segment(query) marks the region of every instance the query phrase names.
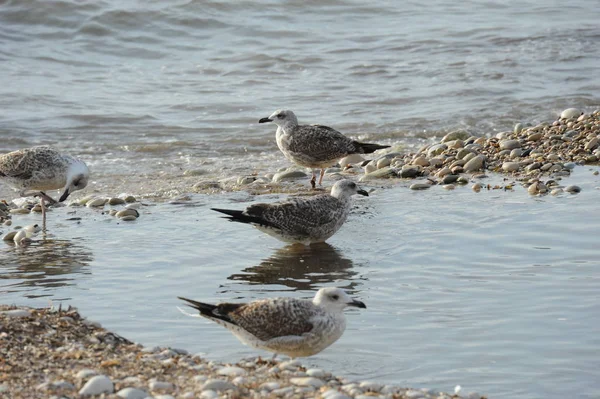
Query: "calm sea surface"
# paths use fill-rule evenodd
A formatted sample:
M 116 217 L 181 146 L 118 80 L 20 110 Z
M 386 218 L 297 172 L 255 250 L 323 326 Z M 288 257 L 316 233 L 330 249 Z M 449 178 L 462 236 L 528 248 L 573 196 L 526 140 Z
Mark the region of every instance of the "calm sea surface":
M 573 106 L 589 112 L 600 107 L 600 8 L 595 1 L 426 2 L 365 1 L 89 1 L 0 1 L 0 153 L 37 144 L 50 144 L 86 159 L 94 175 L 86 192 L 148 194 L 165 184 L 175 196 L 187 190 L 176 186 L 187 169 L 210 179 L 269 172 L 289 165 L 275 147 L 273 127 L 256 123 L 279 107 L 294 110 L 302 123 L 327 124 L 355 138 L 414 148 L 457 128 L 482 136 L 512 129 L 515 122 L 551 121 L 563 109 Z M 177 294 L 208 301 L 246 300 L 279 295 L 311 297 L 320 286 L 340 286 L 367 303 L 368 309 L 348 312 L 348 330 L 338 343 L 306 362 L 352 378 L 451 391 L 456 384 L 495 398 L 600 398 L 600 284 L 597 205 L 599 179 L 586 167 L 578 167 L 570 180 L 584 189 L 576 196 L 533 198 L 518 186 L 515 192 L 429 189 L 426 193 L 409 191 L 404 184 L 374 191 L 370 198 L 360 198 L 346 226 L 325 245 L 294 250 L 248 227 L 225 222 L 208 209 L 213 206 L 243 207 L 254 201 L 276 201 L 280 195 L 253 197 L 243 192 L 192 196 L 190 201 L 174 203 L 148 200 L 137 223 L 118 224 L 114 218 L 86 208 L 74 210 L 81 221 L 70 221 L 72 208 L 57 208 L 49 214 L 50 233 L 24 249 L 0 242 L 0 298 L 2 302 L 45 307 L 49 302 L 71 304 L 106 327 L 146 345 L 169 345 L 207 354 L 210 359 L 233 361 L 254 353 L 217 325 L 180 315 Z M 14 216 L 15 225 L 37 223 L 39 216 Z M 13 192 L 0 186 L 0 198 L 12 199 Z

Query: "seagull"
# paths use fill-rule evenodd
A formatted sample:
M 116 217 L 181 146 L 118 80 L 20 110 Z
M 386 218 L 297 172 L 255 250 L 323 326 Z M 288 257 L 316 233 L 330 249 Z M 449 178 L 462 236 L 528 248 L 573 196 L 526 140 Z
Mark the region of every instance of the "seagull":
M 343 311 L 348 306 L 367 308 L 364 303 L 352 298 L 340 288 L 330 287 L 320 289 L 312 300 L 289 298 L 274 298 L 258 300 L 247 303 L 223 303 L 216 305 L 199 302 L 181 297 L 177 297 L 187 302 L 189 306 L 199 311 L 201 315 L 227 328 L 245 345 L 275 353 L 287 355 L 293 358 L 310 356 L 319 353 L 339 339 L 345 330 L 346 323 Z
M 306 245 L 317 242 L 322 242 L 326 240 L 339 230 L 345 221 L 351 209 L 351 195 L 356 194 L 368 196 L 367 192 L 359 187 L 352 181 L 347 179 L 336 182 L 333 186 L 330 194 L 321 194 L 306 198 L 296 197 L 283 202 L 270 203 L 260 203 L 248 206 L 244 211 L 226 209 L 210 208 L 229 216 L 223 217 L 232 221 L 251 224 L 260 230 L 282 241 L 290 243 L 301 243 Z
M 72 192 L 83 189 L 87 186 L 89 178 L 89 169 L 83 161 L 59 152 L 55 149 L 48 146 L 37 146 L 11 152 L 0 156 L 0 180 L 19 192 L 20 197 L 33 196 L 39 196 L 43 219 L 43 224 L 45 228 L 46 214 L 45 201 L 51 204 L 58 202 L 45 193 L 45 191 L 62 189 L 62 194 L 58 201 L 63 202 Z
M 269 117 L 260 119 L 258 123 L 274 122 L 278 127 L 276 133 L 276 141 L 279 148 L 289 160 L 299 165 L 313 169 L 311 184 L 314 189 L 316 178 L 314 168 L 321 169 L 319 182 L 321 186 L 325 168 L 336 164 L 340 158 L 353 154 L 368 154 L 380 149 L 388 148 L 390 146 L 367 143 L 362 143 L 349 138 L 332 128 L 320 125 L 299 125 L 295 114 L 290 110 L 277 110 Z

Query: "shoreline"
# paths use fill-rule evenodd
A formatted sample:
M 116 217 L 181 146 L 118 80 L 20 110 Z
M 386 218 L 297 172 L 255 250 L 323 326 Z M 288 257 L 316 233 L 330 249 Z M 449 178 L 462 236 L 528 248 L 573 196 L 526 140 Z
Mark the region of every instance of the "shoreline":
M 236 364 L 224 364 L 193 355 L 184 350 L 164 347 L 145 348 L 103 328 L 97 323 L 85 319 L 75 308 L 61 309 L 0 305 L 0 381 L 0 393 L 14 399 L 46 397 L 94 397 L 135 399 L 153 397 L 157 399 L 184 398 L 252 398 L 265 397 L 342 399 L 346 398 L 435 399 L 465 398 L 484 399 L 481 395 L 472 392 L 463 396 L 426 389 L 417 389 L 388 385 L 370 381 L 352 381 L 320 369 L 302 367 L 302 360 L 264 360 L 259 357 L 239 360 Z

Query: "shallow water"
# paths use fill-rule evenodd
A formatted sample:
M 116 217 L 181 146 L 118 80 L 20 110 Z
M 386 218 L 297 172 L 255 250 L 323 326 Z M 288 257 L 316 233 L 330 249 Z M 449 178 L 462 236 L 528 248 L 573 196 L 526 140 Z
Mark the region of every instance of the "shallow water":
M 410 147 L 459 127 L 479 135 L 512 129 L 515 122 L 551 121 L 563 109 L 574 105 L 591 112 L 600 105 L 600 36 L 597 13 L 588 1 L 503 2 L 476 1 L 467 3 L 445 0 L 421 2 L 305 1 L 290 0 L 230 1 L 199 0 L 137 1 L 7 0 L 0 10 L 0 139 L 0 153 L 35 144 L 52 144 L 84 158 L 94 171 L 93 187 L 120 186 L 135 194 L 152 193 L 160 184 L 148 186 L 147 180 L 169 181 L 189 169 L 218 177 L 268 171 L 289 165 L 276 152 L 273 126 L 258 125 L 258 119 L 283 106 L 296 111 L 301 123 L 327 124 L 355 138 L 390 143 L 399 141 Z
M 147 204 L 139 220 L 129 224 L 87 208 L 56 208 L 49 215 L 49 237 L 38 237 L 30 247 L 20 248 L 4 243 L 0 249 L 0 290 L 4 302 L 38 306 L 61 302 L 79 307 L 83 314 L 124 336 L 147 345 L 168 345 L 206 354 L 211 359 L 231 361 L 258 353 L 242 345 L 221 327 L 201 319 L 185 317 L 177 309 L 179 295 L 207 301 L 242 301 L 271 296 L 311 297 L 322 286 L 341 286 L 366 303 L 369 309 L 348 311 L 348 330 L 336 344 L 306 362 L 351 378 L 451 391 L 456 384 L 493 398 L 596 397 L 600 394 L 600 372 L 597 366 L 600 333 L 598 292 L 600 288 L 595 215 L 600 178 L 587 167 L 578 167 L 569 181 L 583 187 L 579 195 L 531 197 L 518 185 L 513 192 L 493 190 L 475 193 L 465 186 L 450 192 L 438 186 L 424 192 L 409 191 L 404 183 L 386 190 L 374 186 L 370 197 L 357 199 L 349 220 L 328 244 L 294 250 L 248 226 L 223 221 L 209 206 L 242 208 L 251 201 L 275 201 L 276 195 L 253 197 L 240 193 L 212 196 L 194 195 L 190 202 Z M 15 222 L 23 225 L 39 221 L 37 216 L 14 216 Z

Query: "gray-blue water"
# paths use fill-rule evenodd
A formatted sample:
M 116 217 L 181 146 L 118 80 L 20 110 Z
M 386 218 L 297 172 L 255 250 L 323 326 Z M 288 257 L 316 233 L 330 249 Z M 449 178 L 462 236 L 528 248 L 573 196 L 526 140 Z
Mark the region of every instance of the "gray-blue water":
M 325 123 L 352 137 L 413 148 L 460 127 L 480 136 L 511 129 L 515 122 L 551 121 L 564 108 L 574 106 L 586 111 L 600 108 L 600 13 L 596 2 L 454 2 L 439 0 L 427 3 L 382 1 L 371 4 L 355 1 L 49 1 L 16 0 L 0 2 L 0 153 L 35 144 L 50 144 L 84 158 L 94 175 L 85 193 L 113 195 L 125 191 L 139 196 L 159 192 L 168 196 L 186 192 L 195 178 L 182 176 L 187 169 L 200 173 L 198 180 L 270 172 L 288 164 L 275 147 L 273 126 L 258 125 L 258 119 L 281 107 L 294 110 L 302 123 Z M 576 196 L 532 198 L 523 190 L 474 193 L 465 187 L 448 193 L 437 186 L 426 192 L 410 192 L 404 185 L 375 191 L 371 197 L 359 200 L 345 227 L 324 246 L 298 252 L 248 227 L 225 222 L 207 208 L 214 206 L 242 207 L 253 201 L 275 201 L 279 195 L 253 197 L 243 193 L 193 195 L 190 206 L 148 200 L 137 223 L 117 224 L 115 219 L 86 208 L 75 210 L 82 222 L 69 221 L 71 208 L 54 209 L 49 215 L 50 235 L 23 249 L 0 243 L 0 291 L 2 302 L 38 306 L 64 301 L 117 332 L 146 345 L 171 345 L 229 362 L 254 353 L 218 326 L 179 314 L 177 294 L 208 301 L 243 300 L 282 295 L 309 297 L 325 284 L 345 287 L 369 305 L 366 310 L 348 312 L 348 329 L 340 341 L 308 362 L 352 378 L 451 391 L 456 384 L 495 398 L 596 398 L 600 396 L 598 300 L 597 213 L 598 178 L 583 166 L 570 179 L 584 190 Z M 39 222 L 38 216 L 14 216 L 15 225 Z M 0 198 L 12 198 L 14 193 L 0 186 Z

